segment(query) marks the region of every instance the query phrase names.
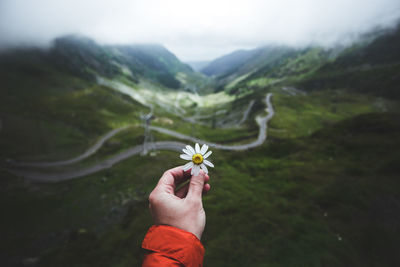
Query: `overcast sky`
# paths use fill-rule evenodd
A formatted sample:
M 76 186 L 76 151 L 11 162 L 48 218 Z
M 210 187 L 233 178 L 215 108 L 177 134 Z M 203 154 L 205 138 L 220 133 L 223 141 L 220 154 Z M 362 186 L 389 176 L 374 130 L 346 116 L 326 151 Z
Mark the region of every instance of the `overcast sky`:
M 47 44 L 55 37 L 66 34 L 77 33 L 89 36 L 101 43 L 162 43 L 183 61 L 209 60 L 240 48 L 247 49 L 270 43 L 276 43 L 294 45 L 306 45 L 312 43 L 327 45 L 346 41 L 376 26 L 388 27 L 394 24 L 400 16 L 400 0 L 220 0 L 110 0 L 0 0 L 0 47 L 24 44 Z

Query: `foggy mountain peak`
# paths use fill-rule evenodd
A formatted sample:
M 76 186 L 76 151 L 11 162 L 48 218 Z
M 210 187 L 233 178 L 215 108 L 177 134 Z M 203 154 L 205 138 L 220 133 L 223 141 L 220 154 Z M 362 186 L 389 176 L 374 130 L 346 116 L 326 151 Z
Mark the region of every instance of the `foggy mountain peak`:
M 288 0 L 267 2 L 258 0 L 244 1 L 240 0 L 232 1 L 223 0 L 215 2 L 210 0 L 201 1 L 192 1 L 174 0 L 166 2 L 161 0 L 139 1 L 118 0 L 114 1 L 62 1 L 40 0 L 29 1 L 15 0 L 3 0 L 0 4 L 0 48 L 18 45 L 48 45 L 54 38 L 70 33 L 79 33 L 94 39 L 102 44 L 160 43 L 164 45 L 181 59 L 186 61 L 211 60 L 238 49 L 251 49 L 270 43 L 294 46 L 305 46 L 311 44 L 326 46 L 343 43 L 348 43 L 377 26 L 390 27 L 394 25 L 400 16 L 400 1 L 388 0 L 322 1 L 312 0 L 294 1 Z

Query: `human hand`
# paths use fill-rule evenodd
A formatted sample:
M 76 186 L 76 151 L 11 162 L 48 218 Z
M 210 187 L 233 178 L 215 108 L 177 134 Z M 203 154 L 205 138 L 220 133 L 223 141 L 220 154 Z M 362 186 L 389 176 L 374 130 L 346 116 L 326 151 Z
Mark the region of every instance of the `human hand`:
M 161 224 L 173 226 L 192 233 L 200 240 L 205 227 L 206 218 L 202 203 L 202 194 L 207 192 L 211 189 L 208 183 L 210 177 L 202 171 L 200 171 L 199 175 L 191 177 L 190 170 L 186 172 L 183 171 L 182 166 L 180 166 L 166 171 L 160 179 L 157 185 L 151 193 L 149 197 L 149 207 L 155 224 L 159 225 Z M 176 190 L 178 186 L 188 180 L 190 178 L 190 182 L 178 190 Z

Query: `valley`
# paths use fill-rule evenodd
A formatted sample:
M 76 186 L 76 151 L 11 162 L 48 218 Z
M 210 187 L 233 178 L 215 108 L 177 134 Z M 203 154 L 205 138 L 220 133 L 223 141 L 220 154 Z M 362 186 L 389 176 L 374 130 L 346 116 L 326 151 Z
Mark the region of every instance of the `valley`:
M 57 38 L 49 49 L 19 49 L 0 54 L 0 121 L 0 204 L 3 214 L 0 224 L 2 231 L 0 262 L 5 266 L 26 266 L 26 262 L 33 262 L 33 266 L 139 266 L 142 258 L 141 242 L 151 222 L 147 201 L 148 195 L 164 170 L 183 164 L 178 153 L 185 144 L 206 143 L 214 150 L 211 159 L 215 166 L 210 172 L 212 190 L 203 198 L 207 214 L 207 227 L 202 241 L 207 249 L 204 266 L 396 266 L 400 261 L 395 244 L 400 240 L 398 179 L 400 142 L 398 71 L 400 60 L 398 52 L 399 28 L 378 35 L 373 39 L 340 49 L 313 47 L 301 49 L 283 46 L 269 46 L 235 52 L 208 63 L 196 72 L 160 45 L 103 46 L 83 36 L 69 36 Z
M 43 174 L 26 171 L 17 170 L 14 168 L 10 168 L 7 170 L 18 176 L 21 176 L 25 178 L 43 182 L 55 182 L 62 181 L 85 176 L 111 167 L 115 164 L 129 157 L 136 155 L 143 154 L 144 150 L 144 144 L 130 148 L 123 152 L 93 166 L 82 170 L 75 170 L 71 172 L 61 173 L 49 173 Z M 227 150 L 232 150 L 236 151 L 241 150 L 245 150 L 262 145 L 266 139 L 267 123 L 274 115 L 274 111 L 272 107 L 271 100 L 272 94 L 268 94 L 265 99 L 267 116 L 263 117 L 257 117 L 256 120 L 260 128 L 257 140 L 249 144 L 237 145 L 223 145 L 209 142 L 202 140 L 160 127 L 153 126 L 149 126 L 149 129 L 163 134 L 195 143 L 207 144 L 212 148 Z M 104 142 L 111 138 L 119 132 L 128 128 L 125 126 L 111 131 L 102 137 L 95 145 L 91 147 L 84 153 L 72 159 L 62 161 L 54 162 L 22 163 L 13 163 L 11 164 L 17 167 L 48 167 L 68 165 L 81 161 L 93 154 L 104 144 Z M 159 142 L 154 142 L 147 144 L 151 149 L 158 150 L 164 150 L 181 151 L 185 146 L 185 144 L 174 141 L 163 141 Z M 247 109 L 245 113 L 249 112 Z

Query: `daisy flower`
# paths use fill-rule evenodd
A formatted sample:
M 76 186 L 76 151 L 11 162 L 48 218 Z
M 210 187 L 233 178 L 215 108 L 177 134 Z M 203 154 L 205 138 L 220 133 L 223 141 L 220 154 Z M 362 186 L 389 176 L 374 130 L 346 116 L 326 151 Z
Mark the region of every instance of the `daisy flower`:
M 191 169 L 191 175 L 197 176 L 200 172 L 200 168 L 206 173 L 208 173 L 208 169 L 207 169 L 206 165 L 210 167 L 214 167 L 214 166 L 210 161 L 206 160 L 212 153 L 212 151 L 207 152 L 208 148 L 208 145 L 204 144 L 200 149 L 200 147 L 198 143 L 196 143 L 194 148 L 189 145 L 185 146 L 187 147 L 182 150 L 186 154 L 181 154 L 180 157 L 181 158 L 185 160 L 189 160 L 191 161 L 184 165 L 183 170 L 186 171 L 190 169 Z

